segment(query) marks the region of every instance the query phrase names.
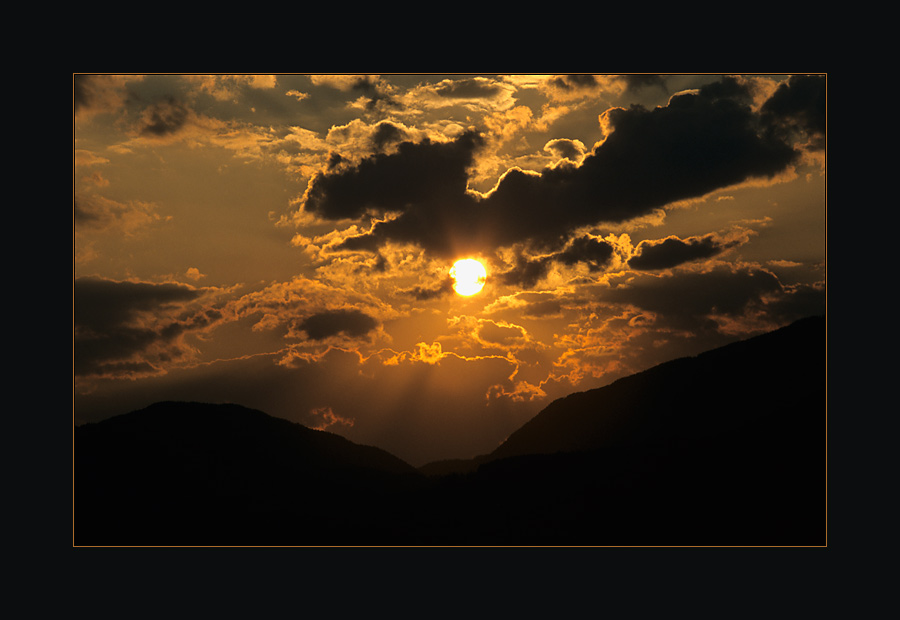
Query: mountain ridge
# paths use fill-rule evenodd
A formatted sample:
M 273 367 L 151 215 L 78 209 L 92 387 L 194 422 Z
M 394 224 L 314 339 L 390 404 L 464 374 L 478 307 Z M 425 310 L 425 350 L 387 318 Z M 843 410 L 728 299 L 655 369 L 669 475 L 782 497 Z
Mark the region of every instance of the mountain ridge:
M 618 390 L 638 389 L 641 381 L 656 378 L 670 371 L 727 356 L 743 350 L 773 346 L 773 341 L 800 338 L 810 346 L 822 345 L 822 373 L 816 371 L 811 379 L 824 378 L 825 316 L 810 316 L 772 331 L 734 342 L 690 356 L 676 358 L 618 379 L 607 385 L 583 391 L 572 393 L 554 400 L 512 433 L 494 451 L 467 459 L 445 459 L 424 464 L 417 469 L 428 475 L 444 475 L 458 473 L 471 473 L 482 465 L 499 459 L 530 454 L 551 454 L 555 452 L 576 452 L 601 447 L 589 439 L 596 439 L 602 430 L 617 430 L 601 428 L 593 430 L 587 438 L 583 434 L 584 429 L 567 429 L 566 436 L 576 443 L 548 447 L 548 425 L 544 423 L 548 418 L 555 418 L 558 411 L 582 410 L 584 405 L 578 401 L 594 401 Z M 543 446 L 532 443 L 526 447 L 522 445 L 529 435 L 538 438 Z M 623 424 L 623 420 L 614 420 L 609 423 Z M 558 427 L 560 420 L 552 419 Z M 549 432 L 555 434 L 561 431 L 557 429 Z M 632 425 L 639 421 L 633 418 Z
M 159 401 L 144 408 L 100 421 L 79 425 L 76 432 L 84 434 L 101 425 L 110 426 L 114 425 L 131 426 L 131 432 L 158 433 L 163 429 L 158 426 L 166 421 L 183 425 L 186 421 L 194 425 L 201 424 L 208 430 L 217 430 L 213 426 L 204 426 L 218 420 L 227 427 L 244 424 L 253 419 L 270 426 L 292 432 L 307 439 L 318 438 L 317 447 L 327 453 L 344 453 L 342 463 L 346 465 L 353 465 L 356 459 L 363 459 L 364 455 L 373 460 L 365 465 L 379 463 L 380 467 L 399 473 L 412 473 L 415 468 L 389 452 L 378 447 L 355 443 L 337 434 L 308 427 L 255 409 L 232 403 L 219 404 L 187 401 Z M 171 442 L 179 437 L 175 435 L 156 437 Z
M 596 389 L 556 399 L 488 455 L 414 467 L 385 451 L 236 405 L 167 402 L 74 429 L 75 544 L 428 545 L 762 544 L 821 545 L 825 539 L 825 319 L 821 316 L 687 358 L 679 358 Z
M 684 385 L 673 385 L 676 380 L 692 373 L 703 374 L 706 381 L 712 376 L 730 389 L 739 389 L 748 379 L 760 382 L 768 379 L 779 384 L 778 389 L 788 393 L 801 374 L 805 386 L 825 377 L 825 341 L 822 337 L 825 327 L 825 317 L 807 317 L 779 329 L 712 349 L 693 356 L 677 358 L 619 379 L 606 386 L 568 395 L 553 402 L 514 432 L 496 449 L 485 456 L 487 460 L 536 452 L 575 451 L 597 447 L 601 437 L 628 430 L 647 419 L 633 415 L 621 416 L 595 428 L 566 429 L 566 437 L 578 443 L 566 445 L 557 445 L 555 450 L 547 446 L 548 419 L 560 425 L 555 411 L 581 411 L 586 404 L 572 405 L 579 401 L 588 401 L 595 405 L 599 398 L 615 394 L 620 399 L 630 395 L 634 399 L 648 397 L 638 392 L 654 381 L 656 385 L 651 396 L 656 412 L 689 391 Z M 809 363 L 810 348 L 820 346 L 822 367 L 806 369 L 802 365 Z M 540 436 L 543 448 L 518 446 L 526 436 Z M 724 388 L 720 385 L 707 387 L 723 397 Z M 660 393 L 660 382 L 673 392 L 666 394 Z M 779 349 L 778 357 L 769 354 L 769 349 Z M 734 364 L 736 360 L 743 360 L 738 366 Z M 770 384 L 767 389 L 772 390 L 774 386 Z M 583 433 L 589 430 L 587 438 Z
M 168 401 L 95 423 L 75 427 L 74 440 L 75 542 L 86 544 L 277 544 L 293 529 L 308 530 L 302 540 L 337 539 L 354 512 L 364 510 L 378 499 L 414 489 L 422 477 L 416 469 L 383 449 L 354 443 L 338 435 L 313 429 L 239 405 Z M 370 533 L 391 525 L 387 522 L 372 525 Z

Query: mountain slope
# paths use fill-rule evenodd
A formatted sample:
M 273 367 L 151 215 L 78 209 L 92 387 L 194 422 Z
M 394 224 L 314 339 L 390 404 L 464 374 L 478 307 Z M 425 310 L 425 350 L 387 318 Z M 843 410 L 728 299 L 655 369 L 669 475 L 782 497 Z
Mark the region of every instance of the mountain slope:
M 817 432 L 824 429 L 825 385 L 825 323 L 823 317 L 810 317 L 778 330 L 716 349 L 691 358 L 681 358 L 621 379 L 605 387 L 570 395 L 552 403 L 508 438 L 504 443 L 488 456 L 488 460 L 527 454 L 545 454 L 601 448 L 624 442 L 670 442 L 734 432 L 768 423 L 773 431 L 787 424 L 792 432 Z
M 169 402 L 74 429 L 75 544 L 309 544 L 346 539 L 343 529 L 355 520 L 353 512 L 368 507 L 377 500 L 417 486 L 421 476 L 413 467 L 379 448 L 357 445 L 337 435 L 311 429 L 240 406 Z M 374 535 L 382 524 L 377 522 L 377 510 L 373 512 L 369 533 Z
M 826 453 L 825 318 L 810 318 L 771 333 L 698 355 L 669 362 L 603 387 L 554 401 L 488 456 L 417 470 L 386 452 L 235 405 L 168 403 L 74 429 L 74 492 L 75 544 L 85 545 L 737 545 L 821 545 L 825 543 Z M 422 474 L 454 470 L 453 476 Z
M 771 333 L 688 358 L 675 360 L 601 388 L 560 398 L 510 436 L 495 452 L 475 459 L 476 472 L 445 477 L 445 493 L 432 508 L 437 522 L 445 524 L 444 531 L 465 532 L 464 539 L 494 544 L 599 545 L 821 545 L 825 543 L 826 458 L 825 319 L 812 317 Z M 457 471 L 466 471 L 465 464 L 456 464 Z

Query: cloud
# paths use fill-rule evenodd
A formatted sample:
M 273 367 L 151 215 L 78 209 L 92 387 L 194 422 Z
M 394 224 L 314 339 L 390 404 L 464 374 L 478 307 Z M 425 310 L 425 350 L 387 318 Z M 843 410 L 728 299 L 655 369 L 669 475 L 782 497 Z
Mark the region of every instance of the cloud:
M 574 239 L 561 251 L 542 256 L 529 258 L 521 253 L 517 254 L 513 268 L 500 274 L 500 281 L 506 284 L 520 286 L 524 288 L 534 288 L 540 280 L 547 276 L 554 262 L 570 266 L 578 264 L 585 264 L 591 272 L 602 270 L 612 262 L 616 248 L 609 241 L 586 235 Z
M 375 83 L 379 80 L 379 75 L 355 74 L 339 74 L 331 75 L 315 74 L 309 76 L 312 83 L 317 86 L 325 86 L 346 92 L 352 91 L 355 89 L 364 88 Z
M 419 110 L 444 108 L 454 106 L 462 106 L 469 110 L 504 110 L 514 106 L 516 86 L 505 81 L 478 76 L 458 79 L 445 79 L 436 83 L 424 83 L 410 90 L 398 99 L 409 109 Z
M 157 204 L 132 200 L 123 203 L 100 196 L 86 194 L 75 198 L 73 206 L 73 217 L 78 233 L 88 230 L 116 230 L 129 236 L 137 233 L 153 225 L 164 222 L 165 218 L 159 215 Z
M 372 136 L 372 143 L 376 151 L 382 151 L 387 145 L 399 142 L 408 137 L 406 132 L 401 126 L 385 121 L 377 124 L 375 131 Z
M 547 76 L 534 84 L 551 102 L 548 110 L 572 111 L 571 105 L 578 107 L 591 101 L 598 97 L 618 97 L 627 89 L 627 82 L 622 76 L 614 75 L 571 74 L 567 75 L 555 75 Z M 557 107 L 560 103 L 564 104 L 562 108 Z
M 188 332 L 206 329 L 222 319 L 222 313 L 212 308 L 188 310 L 187 305 L 201 298 L 203 291 L 179 284 L 118 281 L 96 278 L 77 278 L 73 286 L 74 338 L 74 371 L 76 376 L 131 376 L 163 372 L 166 364 L 186 356 L 190 350 L 182 343 L 182 337 Z
M 504 296 L 489 304 L 484 309 L 484 313 L 489 315 L 510 312 L 525 318 L 535 319 L 545 319 L 561 316 L 563 309 L 563 301 L 556 292 L 548 291 L 518 291 L 512 294 Z
M 182 103 L 171 97 L 167 97 L 163 100 L 152 105 L 144 110 L 140 123 L 139 132 L 142 136 L 163 137 L 176 133 L 186 125 L 190 115 L 190 110 Z
M 453 279 L 448 276 L 432 286 L 417 286 L 401 292 L 412 297 L 419 301 L 425 301 L 440 298 L 453 293 Z
M 827 91 L 824 76 L 812 76 L 791 76 L 786 82 L 782 83 L 762 107 L 761 113 L 773 133 L 783 140 L 789 140 L 794 133 L 809 136 L 810 148 L 823 149 L 825 144 Z
M 719 266 L 709 271 L 687 271 L 664 276 L 646 275 L 596 293 L 604 302 L 636 307 L 657 317 L 657 327 L 684 330 L 694 330 L 698 333 L 708 330 L 713 331 L 717 329 L 715 316 L 741 317 L 765 306 L 772 300 L 780 298 L 785 290 L 778 278 L 767 270 L 749 267 Z
M 568 265 L 579 263 L 586 263 L 592 272 L 601 269 L 611 261 L 615 249 L 613 245 L 604 240 L 589 236 L 584 236 L 573 240 L 567 248 L 555 256 L 556 260 Z
M 628 91 L 634 91 L 649 87 L 657 87 L 665 91 L 667 87 L 665 80 L 662 76 L 651 74 L 627 74 L 620 77 L 626 83 Z
M 356 309 L 342 309 L 317 313 L 303 319 L 298 325 L 298 329 L 306 333 L 308 338 L 314 340 L 321 340 L 341 334 L 355 338 L 365 336 L 378 326 L 378 322 L 372 317 Z
M 304 197 L 304 210 L 319 217 L 331 220 L 360 219 L 377 215 L 400 212 L 400 216 L 376 223 L 370 231 L 347 240 L 337 249 L 356 250 L 374 250 L 388 241 L 414 243 L 441 255 L 453 254 L 458 235 L 447 235 L 453 231 L 463 233 L 472 217 L 469 212 L 475 205 L 467 190 L 467 168 L 472 164 L 474 151 L 482 141 L 477 134 L 467 132 L 454 141 L 437 143 L 427 139 L 419 143 L 403 142 L 390 154 L 380 153 L 363 160 L 358 165 L 319 175 L 312 179 Z
M 414 142 L 424 138 L 428 135 L 422 131 L 395 121 L 382 120 L 374 124 L 356 118 L 345 124 L 333 126 L 328 130 L 324 142 L 331 158 L 327 165 L 327 169 L 332 171 L 339 167 L 344 168 L 373 154 L 393 150 L 394 145 L 404 142 Z
M 261 74 L 240 74 L 238 75 L 188 75 L 183 78 L 196 86 L 198 90 L 206 93 L 220 101 L 236 100 L 245 89 L 273 89 L 277 82 L 277 76 Z
M 73 79 L 73 102 L 74 110 L 80 120 L 96 114 L 120 112 L 130 97 L 128 87 L 130 83 L 142 81 L 144 76 L 127 76 L 80 74 L 74 74 Z
M 275 282 L 260 290 L 246 293 L 227 305 L 227 309 L 234 320 L 247 319 L 255 320 L 252 330 L 259 331 L 282 329 L 287 338 L 323 339 L 340 334 L 351 337 L 367 335 L 381 321 L 396 317 L 395 311 L 388 305 L 370 294 L 353 287 L 341 287 L 335 284 L 298 276 L 286 282 Z
M 207 277 L 203 274 L 195 267 L 191 267 L 185 272 L 185 276 L 190 279 L 196 281 L 202 278 Z
M 310 427 L 319 430 L 324 430 L 336 424 L 343 426 L 354 426 L 355 420 L 349 417 L 343 417 L 334 413 L 331 407 L 319 407 L 311 410 L 310 415 L 317 421 Z
M 199 296 L 199 291 L 177 284 L 156 284 L 141 282 L 117 281 L 91 277 L 75 279 L 73 294 L 73 306 L 75 325 L 84 328 L 101 332 L 115 326 L 127 323 L 136 317 L 139 313 L 152 311 L 165 306 L 193 300 Z
M 511 347 L 524 340 L 526 336 L 526 332 L 521 326 L 495 322 L 490 320 L 482 320 L 479 325 L 477 335 L 482 342 L 488 345 L 500 345 L 507 348 Z
M 105 164 L 109 164 L 109 159 L 106 157 L 85 149 L 75 149 L 74 154 L 76 167 L 84 167 Z
M 394 98 L 392 85 L 378 75 L 372 74 L 337 74 L 333 75 L 321 74 L 314 74 L 308 76 L 313 86 L 332 89 L 337 93 L 345 94 L 356 98 L 346 103 L 348 107 L 370 112 L 382 106 L 393 110 L 401 106 Z M 321 93 L 312 93 L 311 96 L 316 97 Z
M 573 74 L 555 77 L 552 81 L 554 86 L 567 90 L 573 90 L 591 88 L 595 88 L 598 84 L 597 80 L 593 75 L 587 74 Z
M 562 158 L 567 159 L 574 163 L 578 163 L 582 160 L 586 150 L 585 146 L 580 140 L 564 139 L 555 139 L 546 143 L 543 149 L 558 158 Z
M 799 155 L 783 132 L 775 131 L 784 114 L 792 119 L 805 118 L 797 105 L 784 111 L 773 104 L 763 116 L 754 112 L 751 85 L 728 78 L 694 91 L 673 96 L 667 106 L 649 110 L 639 106 L 609 109 L 600 116 L 608 134 L 579 164 L 567 163 L 535 172 L 514 168 L 507 171 L 490 191 L 482 195 L 468 190 L 467 173 L 486 138 L 470 130 L 449 143 L 427 140 L 401 143 L 395 153 L 372 155 L 355 166 L 321 174 L 312 179 L 303 201 L 303 209 L 324 219 L 359 219 L 392 212 L 396 216 L 376 223 L 367 232 L 345 241 L 344 250 L 374 250 L 388 243 L 415 243 L 439 257 L 526 242 L 551 247 L 563 244 L 578 227 L 624 222 L 647 215 L 675 202 L 702 197 L 714 191 L 756 179 L 772 179 L 797 161 Z
M 457 80 L 445 80 L 433 86 L 433 91 L 442 97 L 453 99 L 469 99 L 492 98 L 507 91 L 504 85 L 493 80 L 481 77 L 475 77 Z
M 295 89 L 291 89 L 286 92 L 285 95 L 292 97 L 299 101 L 301 101 L 309 98 L 309 94 L 304 92 L 299 91 Z
M 542 279 L 546 276 L 550 268 L 552 259 L 551 257 L 528 258 L 521 254 L 516 255 L 516 263 L 513 268 L 503 273 L 499 274 L 500 281 L 506 284 L 517 286 L 524 288 L 533 288 Z
M 509 357 L 514 350 L 521 349 L 528 347 L 537 348 L 541 347 L 529 335 L 527 331 L 523 326 L 503 320 L 496 320 L 467 315 L 461 315 L 448 318 L 447 325 L 456 331 L 455 335 L 465 347 L 482 353 L 486 350 L 491 350 L 492 354 L 499 350 Z
M 671 268 L 684 263 L 713 257 L 735 245 L 737 241 L 725 241 L 718 238 L 714 235 L 707 235 L 703 237 L 695 237 L 683 240 L 673 236 L 657 241 L 645 241 L 640 243 L 637 248 L 637 254 L 628 261 L 628 265 L 633 268 L 643 270 L 658 270 Z
M 189 148 L 209 146 L 221 147 L 241 158 L 268 158 L 285 163 L 284 159 L 296 153 L 298 149 L 308 149 L 312 146 L 321 148 L 321 141 L 317 145 L 309 136 L 315 133 L 292 127 L 278 131 L 270 126 L 258 126 L 235 119 L 225 120 L 196 110 L 195 106 L 211 111 L 195 96 L 200 90 L 181 92 L 177 95 L 170 94 L 158 95 L 146 94 L 129 101 L 128 109 L 123 111 L 123 127 L 127 128 L 130 139 L 116 146 L 120 154 L 147 146 L 174 145 L 180 142 L 189 143 Z M 242 88 L 256 88 L 249 85 L 238 85 Z

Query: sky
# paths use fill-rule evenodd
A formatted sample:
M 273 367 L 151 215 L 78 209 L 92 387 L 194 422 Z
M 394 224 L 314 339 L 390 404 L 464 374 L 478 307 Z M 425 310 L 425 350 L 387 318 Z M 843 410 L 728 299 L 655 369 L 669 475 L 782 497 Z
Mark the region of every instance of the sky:
M 804 316 L 826 314 L 826 75 L 567 75 L 73 74 L 73 423 L 97 421 L 166 400 L 236 403 L 387 450 L 413 465 L 486 454 L 557 397 L 602 386 L 649 367 L 778 328 Z M 449 273 L 456 259 L 479 260 L 487 274 L 477 294 L 459 295 Z

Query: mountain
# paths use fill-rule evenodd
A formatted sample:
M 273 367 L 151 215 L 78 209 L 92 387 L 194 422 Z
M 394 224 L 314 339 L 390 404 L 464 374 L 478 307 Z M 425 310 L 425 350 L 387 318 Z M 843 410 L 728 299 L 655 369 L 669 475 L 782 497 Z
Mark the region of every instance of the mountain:
M 826 327 L 824 317 L 811 317 L 775 331 L 693 357 L 674 360 L 597 389 L 571 395 L 553 402 L 491 453 L 470 461 L 436 463 L 421 469 L 426 473 L 444 472 L 450 499 L 434 510 L 471 540 L 513 544 L 636 545 L 819 545 L 825 544 L 826 486 Z
M 826 329 L 824 317 L 816 317 L 693 357 L 674 360 L 597 389 L 571 395 L 553 402 L 491 453 L 471 460 L 436 463 L 417 470 L 386 452 L 234 405 L 164 403 L 74 430 L 74 506 L 75 544 L 350 545 L 825 545 L 826 441 Z
M 314 544 L 348 539 L 346 528 L 352 528 L 360 511 L 372 515 L 365 534 L 377 537 L 379 528 L 391 525 L 379 523 L 377 503 L 413 489 L 423 478 L 416 469 L 381 449 L 355 444 L 337 435 L 315 430 L 238 405 L 162 402 L 144 409 L 74 429 L 74 487 L 75 543 L 93 545 L 215 544 Z M 352 542 L 367 542 L 350 536 Z
M 526 454 L 546 454 L 612 447 L 622 442 L 657 443 L 669 445 L 726 435 L 761 432 L 782 435 L 792 433 L 798 441 L 804 434 L 824 432 L 825 380 L 825 317 L 811 317 L 775 331 L 691 357 L 677 359 L 616 381 L 605 387 L 570 395 L 552 403 L 513 434 L 486 459 L 491 460 Z

